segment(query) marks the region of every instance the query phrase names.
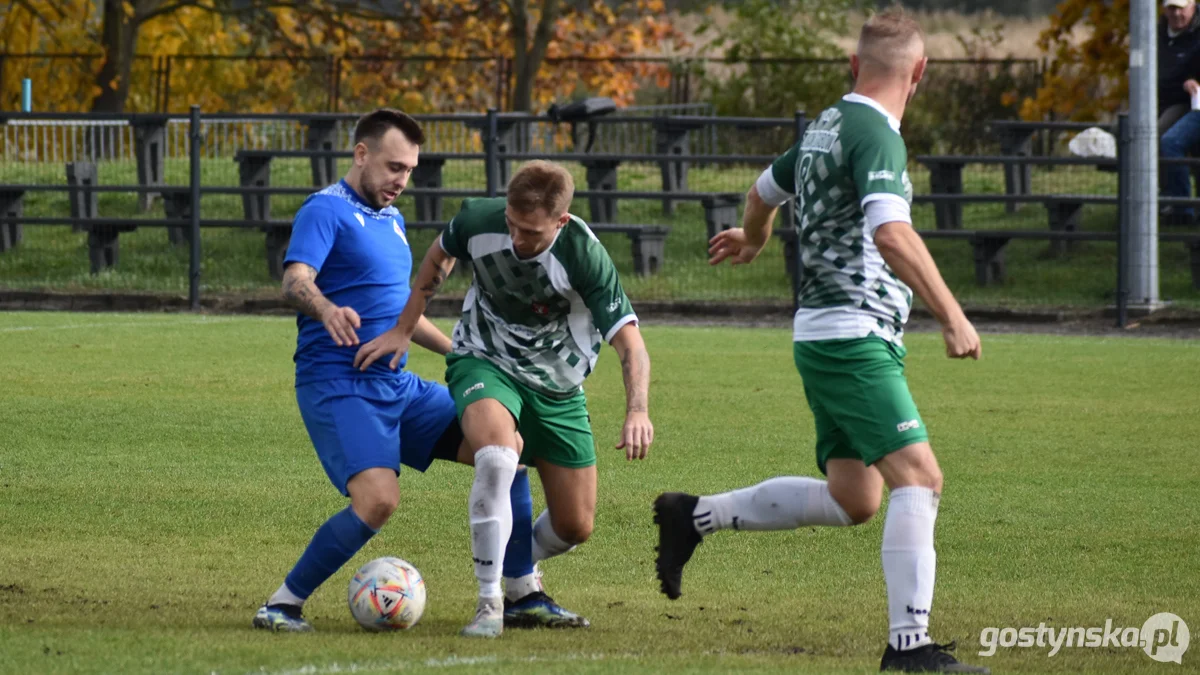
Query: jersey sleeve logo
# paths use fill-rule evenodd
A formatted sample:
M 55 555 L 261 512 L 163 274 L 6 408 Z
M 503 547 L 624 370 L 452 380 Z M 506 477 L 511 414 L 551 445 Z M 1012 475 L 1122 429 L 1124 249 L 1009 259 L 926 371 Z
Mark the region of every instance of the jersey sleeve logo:
M 877 171 L 870 171 L 868 174 L 868 181 L 895 181 L 895 173 L 890 170 L 879 170 Z
M 404 233 L 401 227 L 400 227 L 395 219 L 392 219 L 393 228 L 395 232 L 401 239 L 407 246 L 408 243 Z

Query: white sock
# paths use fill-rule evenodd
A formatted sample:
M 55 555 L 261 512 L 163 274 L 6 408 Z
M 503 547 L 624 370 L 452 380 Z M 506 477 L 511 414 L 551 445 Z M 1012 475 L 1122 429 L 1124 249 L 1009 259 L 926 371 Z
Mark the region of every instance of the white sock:
M 929 614 L 932 606 L 936 567 L 936 555 L 934 547 L 934 528 L 940 496 L 929 488 L 912 486 L 892 489 L 883 532 L 882 559 L 887 590 L 889 613 L 889 643 L 898 650 L 912 649 L 933 642 L 928 632 Z
M 517 578 L 505 577 L 504 579 L 505 597 L 510 601 L 516 601 L 530 594 L 544 590 L 540 580 L 541 576 L 541 571 L 535 566 L 532 573 Z
M 539 516 L 533 525 L 533 537 L 532 556 L 535 563 L 573 550 L 575 546 L 564 541 L 554 533 L 548 509 L 546 509 Z
M 504 550 L 512 530 L 512 512 L 509 493 L 514 478 L 519 457 L 514 449 L 494 445 L 482 448 L 475 454 L 475 476 L 469 499 L 469 514 L 475 572 L 479 582 L 481 598 L 497 598 L 501 596 L 500 580 L 502 572 Z
M 751 487 L 717 495 L 700 497 L 693 513 L 694 526 L 700 535 L 707 535 L 721 529 L 750 530 L 788 530 L 808 525 L 849 526 L 853 522 L 830 494 L 826 481 L 805 477 L 778 477 Z
M 279 589 L 270 597 L 267 603 L 269 605 L 282 604 L 298 606 L 302 607 L 305 601 L 294 594 L 288 589 L 286 583 L 281 585 Z

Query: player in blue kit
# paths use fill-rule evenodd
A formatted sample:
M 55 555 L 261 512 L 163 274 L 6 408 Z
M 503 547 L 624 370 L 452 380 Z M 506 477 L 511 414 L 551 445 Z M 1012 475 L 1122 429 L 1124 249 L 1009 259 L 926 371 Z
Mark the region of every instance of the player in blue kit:
M 354 162 L 344 179 L 310 196 L 297 213 L 285 262 L 283 296 L 298 310 L 295 385 L 300 412 L 320 460 L 330 480 L 351 504 L 324 522 L 282 584 L 254 616 L 253 627 L 277 631 L 312 631 L 302 614 L 303 602 L 378 532 L 398 506 L 400 464 L 424 472 L 435 458 L 472 464 L 473 455 L 463 441 L 454 402 L 445 386 L 424 380 L 401 367 L 393 371 L 385 360 L 359 368 L 356 358 L 359 347 L 395 325 L 409 297 L 412 260 L 403 217 L 392 204 L 406 186 L 425 136 L 414 118 L 392 109 L 379 109 L 360 119 L 354 133 Z M 513 511 L 523 522 L 508 540 L 504 568 L 506 600 L 505 624 L 516 626 L 586 627 L 587 620 L 558 606 L 543 592 L 533 560 L 532 507 L 527 474 L 520 473 L 510 492 Z M 452 342 L 423 316 L 413 336 L 413 342 L 444 356 Z

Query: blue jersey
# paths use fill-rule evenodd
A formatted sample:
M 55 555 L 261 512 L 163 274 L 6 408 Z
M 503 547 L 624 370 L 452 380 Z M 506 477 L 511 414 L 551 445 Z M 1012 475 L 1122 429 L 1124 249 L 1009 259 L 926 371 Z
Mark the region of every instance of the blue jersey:
M 285 263 L 302 263 L 317 269 L 316 286 L 333 304 L 354 309 L 363 321 L 361 327 L 355 331 L 362 345 L 394 326 L 409 297 L 412 260 L 403 217 L 393 205 L 378 211 L 365 202 L 342 180 L 308 197 L 296 215 Z M 388 368 L 389 357 L 380 358 L 362 374 L 352 366 L 358 346 L 337 347 L 320 321 L 299 313 L 297 320 L 298 336 L 295 356 L 297 385 L 339 378 L 397 378 L 400 372 Z

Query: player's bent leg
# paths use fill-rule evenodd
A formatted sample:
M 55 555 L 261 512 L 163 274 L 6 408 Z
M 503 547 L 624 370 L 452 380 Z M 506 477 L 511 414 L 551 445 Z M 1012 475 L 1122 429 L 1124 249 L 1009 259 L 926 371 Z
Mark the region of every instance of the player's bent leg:
M 536 562 L 565 553 L 587 540 L 593 531 L 597 494 L 597 470 L 595 465 L 576 468 L 560 466 L 540 458 L 536 462 L 548 507 L 539 517 L 534 526 L 534 553 Z
M 660 529 L 656 571 L 664 594 L 673 600 L 681 596 L 682 571 L 704 536 L 722 529 L 761 531 L 786 530 L 815 525 L 839 527 L 866 521 L 878 507 L 882 479 L 859 460 L 834 459 L 827 462 L 830 481 L 807 477 L 777 477 L 753 486 L 717 495 L 697 497 L 680 493 L 664 493 L 654 502 L 655 522 Z M 835 486 L 846 495 L 842 498 L 855 511 L 852 516 L 832 494 Z
M 399 469 L 397 425 L 404 404 L 395 389 L 382 382 L 372 381 L 334 380 L 297 387 L 297 398 L 301 414 L 323 467 L 333 484 L 344 495 L 351 496 L 349 484 L 363 472 L 385 477 L 394 496 L 368 500 L 362 512 L 376 522 L 384 521 L 394 508 L 398 493 L 395 477 Z M 308 631 L 311 627 L 301 614 L 303 604 L 314 591 L 347 562 L 378 531 L 362 518 L 352 505 L 335 514 L 322 524 L 281 585 L 255 615 L 252 625 L 257 628 L 278 631 Z
M 860 459 L 831 459 L 826 462 L 829 493 L 855 525 L 868 522 L 878 511 L 881 503 L 884 479 L 877 467 L 865 465 Z
M 503 628 L 503 607 L 501 587 L 501 577 L 504 560 L 504 548 L 511 536 L 513 517 L 509 494 L 517 469 L 519 456 L 516 449 L 516 424 L 513 416 L 503 404 L 493 399 L 480 399 L 466 406 L 462 418 L 463 433 L 475 449 L 475 476 L 469 499 L 469 516 L 472 535 L 472 552 L 480 590 L 475 619 L 461 631 L 465 637 L 499 637 Z
M 596 497 L 596 471 L 594 465 L 581 468 L 566 468 L 538 459 L 538 468 L 546 495 L 548 507 L 539 517 L 533 528 L 533 560 L 541 560 L 568 552 L 588 538 L 592 530 Z M 585 628 L 591 625 L 587 619 L 561 606 L 541 588 L 534 574 L 536 586 L 507 589 L 505 601 L 504 622 L 506 627 L 527 628 L 543 627 L 554 628 Z
M 909 486 L 918 486 L 927 488 L 940 495 L 943 488 L 943 476 L 930 444 L 926 440 L 908 445 L 881 458 L 875 465 L 891 490 Z
M 889 642 L 881 661 L 881 670 L 896 670 L 910 672 L 960 672 L 987 673 L 987 669 L 959 663 L 950 653 L 954 645 L 939 645 L 930 638 L 929 619 L 932 608 L 936 570 L 936 554 L 934 546 L 934 530 L 942 486 L 942 474 L 928 442 L 921 440 L 882 457 L 876 464 L 891 490 L 883 533 L 882 558 L 888 597 L 889 617 Z
M 376 530 L 380 530 L 397 508 L 399 501 L 399 490 L 396 471 L 386 468 L 371 468 L 360 472 L 351 478 L 347 485 L 351 500 L 351 506 L 357 516 L 370 527 Z

